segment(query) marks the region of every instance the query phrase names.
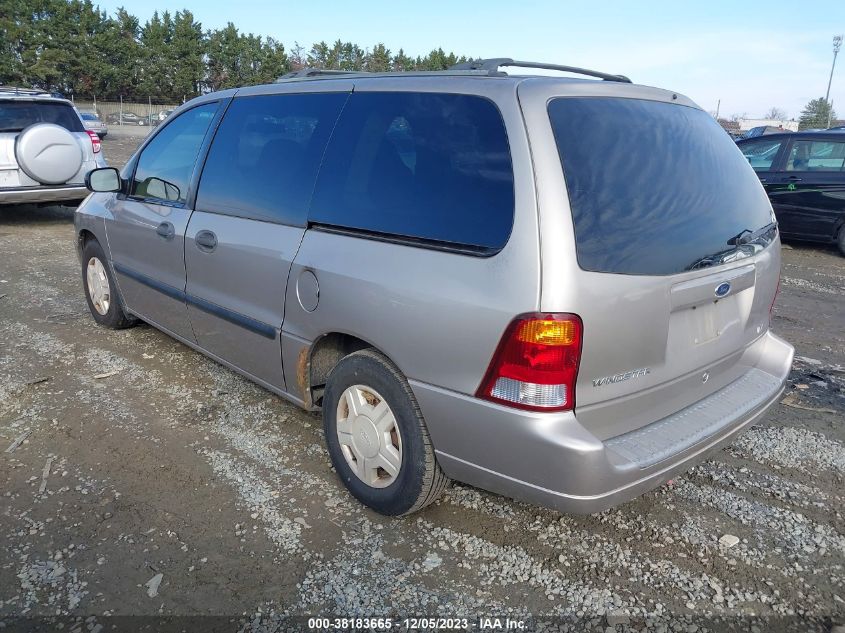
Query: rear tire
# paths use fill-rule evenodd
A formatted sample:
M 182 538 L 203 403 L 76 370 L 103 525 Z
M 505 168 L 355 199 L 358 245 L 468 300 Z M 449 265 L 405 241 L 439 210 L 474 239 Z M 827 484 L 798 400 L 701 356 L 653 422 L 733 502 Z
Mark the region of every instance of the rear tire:
M 837 243 L 840 253 L 845 257 L 845 225 L 843 225 L 839 231 Z
M 395 365 L 375 350 L 365 349 L 346 356 L 336 365 L 329 376 L 323 398 L 323 419 L 326 442 L 331 460 L 341 480 L 354 497 L 379 513 L 390 516 L 408 515 L 436 501 L 450 482 L 439 467 L 423 416 L 407 381 Z
M 85 294 L 89 309 L 94 319 L 99 325 L 112 329 L 123 329 L 132 326 L 137 323 L 137 319 L 129 315 L 125 310 L 109 264 L 101 245 L 94 239 L 90 239 L 84 245 L 82 255 L 82 277 Z

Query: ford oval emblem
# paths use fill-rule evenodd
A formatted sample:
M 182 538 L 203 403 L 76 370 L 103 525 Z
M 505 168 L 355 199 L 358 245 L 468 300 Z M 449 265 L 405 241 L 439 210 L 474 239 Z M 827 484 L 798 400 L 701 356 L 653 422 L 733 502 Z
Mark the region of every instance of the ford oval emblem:
M 715 288 L 715 296 L 720 297 L 724 297 L 730 292 L 731 288 L 731 284 L 728 282 L 723 282 Z

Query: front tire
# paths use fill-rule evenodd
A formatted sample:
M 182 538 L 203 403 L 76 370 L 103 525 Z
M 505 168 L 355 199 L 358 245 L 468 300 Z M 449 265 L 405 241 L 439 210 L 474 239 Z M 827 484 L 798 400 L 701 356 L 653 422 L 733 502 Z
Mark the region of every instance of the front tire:
M 845 225 L 843 225 L 839 231 L 837 243 L 840 253 L 845 257 Z
M 126 313 L 123 307 L 123 303 L 106 257 L 101 245 L 94 239 L 90 239 L 84 245 L 82 255 L 82 275 L 84 291 L 90 312 L 97 323 L 102 326 L 112 329 L 121 329 L 129 327 L 135 324 L 137 320 Z
M 379 513 L 390 516 L 407 515 L 427 506 L 440 496 L 450 481 L 439 467 L 425 422 L 407 380 L 393 363 L 375 350 L 365 349 L 346 356 L 334 368 L 328 378 L 323 400 L 323 419 L 326 442 L 331 460 L 341 480 L 354 497 Z

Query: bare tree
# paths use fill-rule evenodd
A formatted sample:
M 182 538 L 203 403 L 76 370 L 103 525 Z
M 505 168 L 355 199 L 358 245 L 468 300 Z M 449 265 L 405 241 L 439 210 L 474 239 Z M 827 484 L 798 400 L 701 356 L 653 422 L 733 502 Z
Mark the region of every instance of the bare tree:
M 787 115 L 785 111 L 777 107 L 772 107 L 766 113 L 763 118 L 770 120 L 777 120 L 779 121 L 787 119 Z

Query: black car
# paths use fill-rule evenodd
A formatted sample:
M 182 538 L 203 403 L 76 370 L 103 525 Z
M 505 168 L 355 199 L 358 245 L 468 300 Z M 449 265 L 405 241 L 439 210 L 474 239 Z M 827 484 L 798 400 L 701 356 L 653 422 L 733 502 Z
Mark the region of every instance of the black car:
M 771 201 L 783 236 L 804 240 L 838 244 L 840 251 L 845 255 L 845 165 L 845 133 L 823 131 L 771 135 L 738 141 L 738 146 L 757 173 Z
M 127 112 L 119 113 L 120 112 L 109 114 L 106 118 L 107 123 L 122 125 L 133 125 L 144 126 L 149 125 L 149 121 L 146 117 L 142 117 L 132 112 Z

